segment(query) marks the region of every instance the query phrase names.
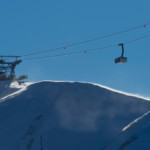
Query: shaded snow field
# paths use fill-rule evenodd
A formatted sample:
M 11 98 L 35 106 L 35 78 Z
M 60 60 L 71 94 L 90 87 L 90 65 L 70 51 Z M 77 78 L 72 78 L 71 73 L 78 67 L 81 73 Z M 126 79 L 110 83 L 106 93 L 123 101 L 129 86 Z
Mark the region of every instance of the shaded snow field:
M 44 81 L 36 83 L 28 83 L 21 85 L 14 84 L 1 95 L 0 110 L 0 149 L 5 150 L 40 150 L 40 135 L 43 135 L 43 144 L 44 150 L 58 150 L 62 149 L 67 150 L 89 150 L 112 149 L 120 150 L 129 149 L 133 150 L 138 148 L 135 143 L 140 139 L 145 140 L 142 138 L 150 139 L 148 134 L 145 135 L 146 131 L 149 130 L 149 121 L 150 99 L 135 95 L 122 92 L 101 85 L 79 82 L 61 82 Z M 150 142 L 146 142 L 148 147 L 150 146 Z
M 10 85 L 11 86 L 1 92 L 0 95 L 0 102 L 4 101 L 6 99 L 11 98 L 17 95 L 26 90 L 28 86 L 32 84 L 33 83 L 28 82 L 20 84 L 16 83 L 18 82 L 14 82 Z

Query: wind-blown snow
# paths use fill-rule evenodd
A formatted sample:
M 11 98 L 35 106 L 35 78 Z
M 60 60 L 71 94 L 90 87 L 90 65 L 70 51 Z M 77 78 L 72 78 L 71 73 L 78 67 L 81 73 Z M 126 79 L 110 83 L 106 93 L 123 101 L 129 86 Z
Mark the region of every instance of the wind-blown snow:
M 128 96 L 139 98 L 141 99 L 150 101 L 150 97 L 145 96 L 138 94 L 132 93 L 121 91 L 117 89 L 112 88 L 110 87 L 95 83 L 87 82 L 86 82 L 81 81 L 77 83 L 90 84 L 97 86 L 99 86 L 101 88 L 107 89 L 107 90 L 118 93 Z M 66 83 L 66 81 L 54 81 L 44 80 L 45 81 L 41 81 L 37 83 L 46 82 L 51 82 L 62 83 Z M 75 83 L 75 81 L 67 81 L 69 83 Z
M 21 90 L 8 96 L 3 97 L 3 100 L 0 104 L 0 149 L 9 150 L 13 149 L 18 150 L 35 150 L 40 149 L 40 140 L 39 135 L 43 135 L 43 143 L 44 149 L 61 150 L 59 149 L 72 150 L 97 150 L 106 144 L 118 134 L 119 134 L 122 128 L 148 111 L 150 107 L 150 102 L 144 99 L 126 93 L 122 93 L 103 86 L 88 83 L 70 82 L 56 82 L 45 81 L 22 86 Z

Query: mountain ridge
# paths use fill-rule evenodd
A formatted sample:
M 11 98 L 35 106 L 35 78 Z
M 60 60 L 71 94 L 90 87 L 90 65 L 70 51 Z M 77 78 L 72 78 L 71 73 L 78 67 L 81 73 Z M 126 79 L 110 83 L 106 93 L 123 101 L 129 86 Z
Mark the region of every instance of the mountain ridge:
M 4 114 L 0 116 L 0 141 L 3 143 L 0 143 L 0 149 L 10 150 L 11 146 L 14 149 L 21 149 L 34 150 L 40 148 L 40 142 L 39 135 L 42 134 L 43 136 L 43 142 L 45 146 L 45 149 L 54 149 L 56 150 L 61 148 L 66 149 L 78 150 L 83 149 L 99 149 L 121 131 L 121 129 L 134 120 L 148 111 L 150 107 L 150 102 L 144 99 L 126 95 L 119 93 L 97 86 L 88 83 L 74 82 L 61 82 L 44 81 L 28 85 L 24 90 L 19 93 L 10 96 L 3 100 L 0 104 L 0 114 Z M 9 145 L 5 144 L 9 141 Z M 17 137 L 13 138 L 14 134 Z

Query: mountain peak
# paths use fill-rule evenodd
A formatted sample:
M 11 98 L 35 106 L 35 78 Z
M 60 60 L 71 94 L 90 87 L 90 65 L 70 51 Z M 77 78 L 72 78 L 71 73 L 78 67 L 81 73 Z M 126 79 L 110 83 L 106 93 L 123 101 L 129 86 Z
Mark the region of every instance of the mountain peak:
M 0 149 L 10 150 L 11 149 L 28 149 L 38 149 L 40 145 L 40 140 L 39 135 L 43 135 L 44 144 L 47 149 L 54 149 L 56 150 L 61 148 L 74 150 L 77 149 L 99 149 L 121 131 L 122 128 L 149 110 L 150 106 L 150 102 L 140 98 L 121 93 L 106 87 L 89 83 L 73 82 L 61 82 L 44 81 L 26 85 L 20 90 L 23 90 L 4 98 L 0 105 L 0 114 L 1 112 L 0 121 L 2 123 L 0 126 L 0 142 L 1 140 Z M 9 145 L 6 143 L 9 139 Z

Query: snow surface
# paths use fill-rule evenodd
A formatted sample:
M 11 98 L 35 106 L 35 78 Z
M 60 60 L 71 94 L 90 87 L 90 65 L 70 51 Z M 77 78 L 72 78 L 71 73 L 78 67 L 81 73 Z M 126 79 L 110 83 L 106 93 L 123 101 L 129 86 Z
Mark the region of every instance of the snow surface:
M 14 93 L 6 91 L 7 94 L 1 98 L 0 107 L 0 150 L 40 150 L 40 135 L 43 135 L 43 144 L 44 150 L 99 150 L 103 147 L 103 149 L 110 148 L 108 145 L 115 148 L 115 143 L 117 138 L 120 139 L 125 134 L 129 132 L 131 125 L 124 129 L 124 127 L 150 110 L 150 101 L 146 99 L 110 89 L 100 85 L 96 85 L 88 83 L 70 82 L 56 82 L 44 81 L 39 83 L 27 84 L 20 87 Z M 133 136 L 128 143 L 136 140 L 136 136 Z M 147 114 L 140 118 L 133 126 L 142 120 Z M 125 144 L 119 149 L 123 150 Z M 15 84 L 13 88 L 17 89 Z M 106 148 L 102 146 L 107 145 Z M 116 135 L 119 135 L 116 139 Z
M 149 111 L 140 117 L 136 119 L 123 129 L 121 133 L 116 136 L 112 141 L 102 148 L 102 150 L 149 150 L 150 148 L 150 111 Z

